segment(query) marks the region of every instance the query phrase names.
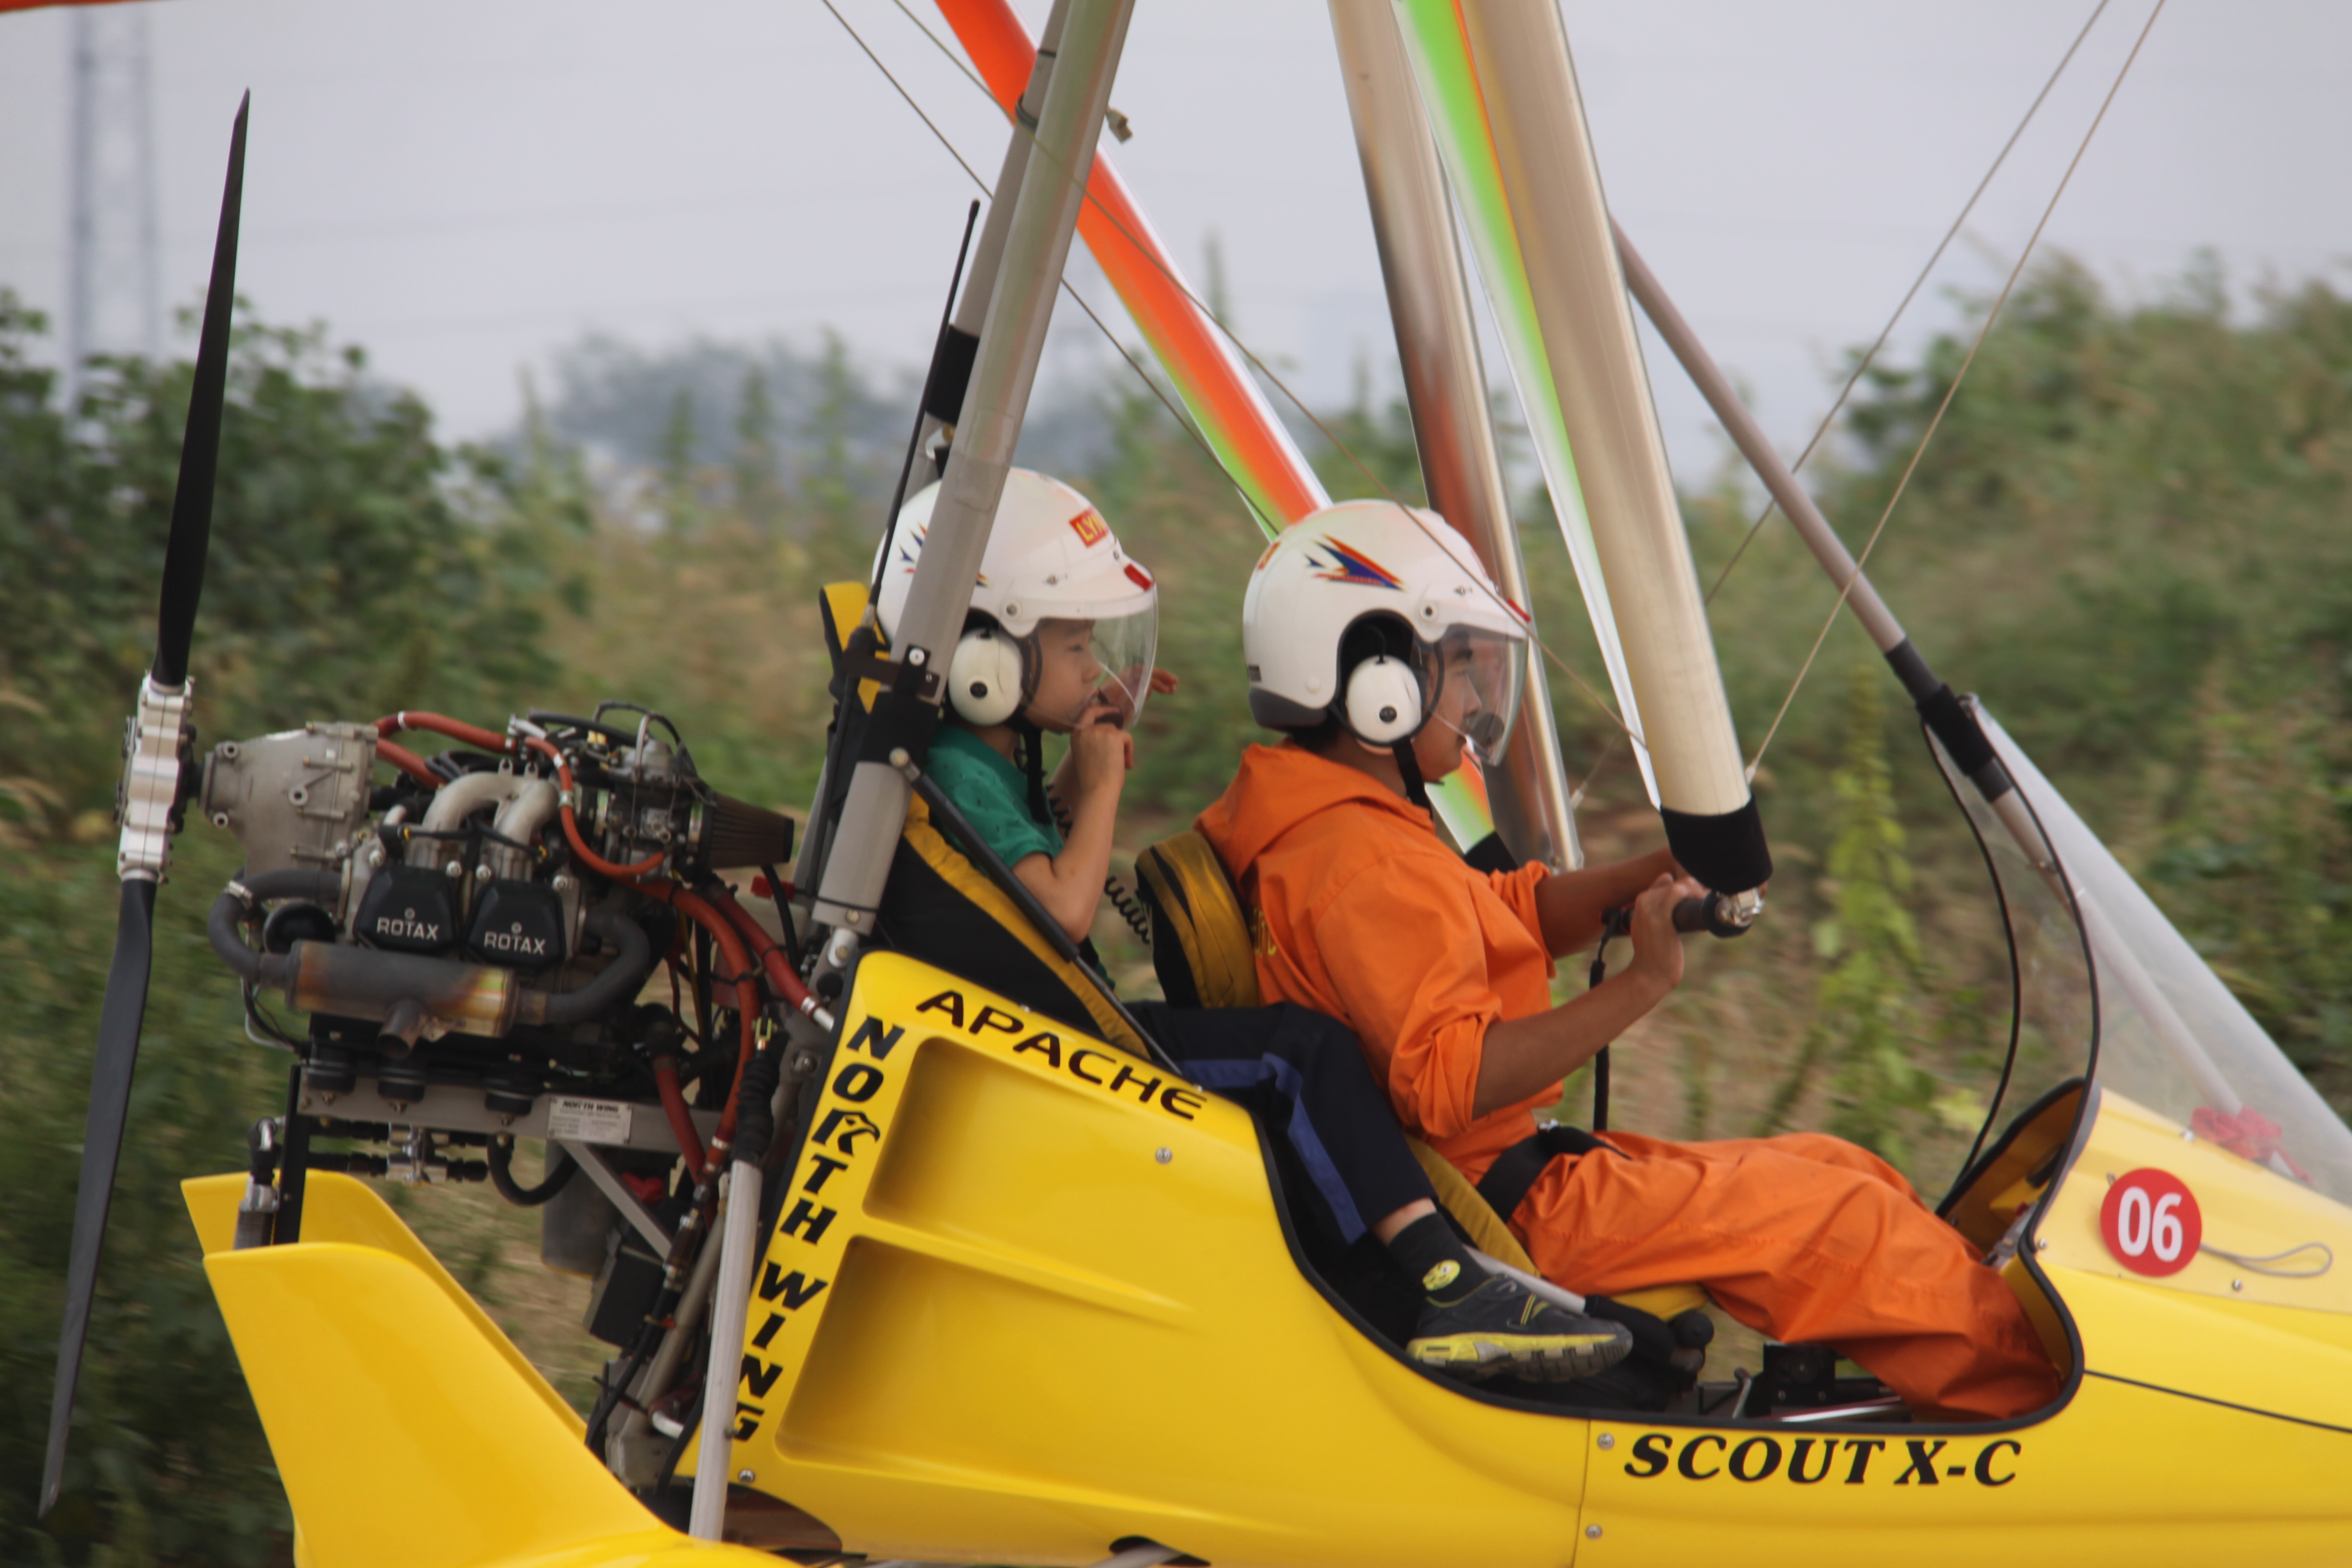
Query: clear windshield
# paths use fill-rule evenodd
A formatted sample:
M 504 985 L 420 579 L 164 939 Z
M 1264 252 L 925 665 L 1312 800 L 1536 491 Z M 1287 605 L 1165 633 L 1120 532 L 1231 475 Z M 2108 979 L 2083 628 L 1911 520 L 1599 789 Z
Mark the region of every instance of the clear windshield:
M 1475 628 L 1456 626 L 1441 638 L 1435 656 L 1437 673 L 1431 700 L 1433 720 L 1457 732 L 1483 767 L 1498 765 L 1516 719 L 1525 682 L 1527 642 Z
M 1156 648 L 1157 603 L 1147 599 L 1136 613 L 1091 620 L 1045 619 L 1033 633 L 1039 675 L 1030 708 L 1033 718 L 1054 728 L 1075 728 L 1083 722 L 1101 722 L 1094 714 L 1107 711 L 1120 728 L 1132 728 L 1150 690 Z
M 1979 710 L 1979 719 L 2068 879 L 2063 885 L 2038 869 L 2028 874 L 2049 889 L 2039 900 L 2044 910 L 2070 885 L 2097 981 L 2097 1083 L 2220 1145 L 2342 1202 L 2352 1202 L 2352 1132 L 2296 1070 L 2260 1026 L 1990 716 Z M 1958 792 L 1995 852 L 2018 865 L 2026 859 L 2001 814 L 1988 812 L 1964 783 Z M 2030 893 L 2012 874 L 2012 903 L 2033 907 Z M 2054 972 L 2043 979 L 2071 984 Z

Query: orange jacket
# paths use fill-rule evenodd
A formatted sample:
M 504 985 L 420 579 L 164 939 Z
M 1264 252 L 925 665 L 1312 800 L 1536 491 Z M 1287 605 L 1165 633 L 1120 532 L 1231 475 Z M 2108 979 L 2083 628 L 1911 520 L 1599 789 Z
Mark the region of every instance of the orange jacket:
M 1235 880 L 1252 922 L 1257 975 L 1266 1002 L 1295 1001 L 1344 1020 L 1359 1037 L 1402 1121 L 1475 1181 L 1502 1151 L 1535 1132 L 1534 1111 L 1559 1100 L 1559 1085 L 1480 1118 L 1472 1110 L 1487 1027 L 1549 1009 L 1552 963 L 1541 933 L 1534 890 L 1546 873 L 1540 866 L 1492 875 L 1473 870 L 1436 838 L 1430 816 L 1365 774 L 1291 744 L 1250 747 L 1231 786 L 1195 823 Z

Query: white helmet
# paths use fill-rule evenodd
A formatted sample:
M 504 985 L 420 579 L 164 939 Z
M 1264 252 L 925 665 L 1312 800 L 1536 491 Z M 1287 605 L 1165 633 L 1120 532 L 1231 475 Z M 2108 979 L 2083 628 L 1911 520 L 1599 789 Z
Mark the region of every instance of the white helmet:
M 1269 729 L 1307 731 L 1333 720 L 1366 745 L 1388 748 L 1407 742 L 1433 717 L 1458 730 L 1485 763 L 1499 761 L 1523 689 L 1528 616 L 1497 590 L 1463 537 L 1435 513 L 1383 500 L 1354 500 L 1329 506 L 1292 524 L 1259 558 L 1244 604 L 1244 643 L 1253 717 Z
M 1003 724 L 1036 699 L 1042 665 L 1038 631 L 1047 621 L 1091 623 L 1090 653 L 1097 672 L 1068 711 L 1045 715 L 1061 723 L 1073 723 L 1088 706 L 1106 700 L 1118 710 L 1122 726 L 1131 726 L 1149 690 L 1158 629 L 1156 588 L 1150 574 L 1128 557 L 1095 507 L 1073 488 L 1034 471 L 1013 468 L 1008 473 L 971 603 L 971 616 L 949 666 L 949 700 L 959 716 L 976 725 Z M 904 608 L 941 486 L 934 482 L 908 500 L 885 542 L 877 613 L 883 636 L 893 637 Z

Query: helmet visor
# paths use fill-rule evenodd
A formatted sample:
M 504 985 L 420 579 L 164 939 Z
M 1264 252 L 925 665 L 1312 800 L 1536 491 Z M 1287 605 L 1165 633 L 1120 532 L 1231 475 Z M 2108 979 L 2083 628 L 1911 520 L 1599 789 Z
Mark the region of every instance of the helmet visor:
M 1516 720 L 1525 684 L 1526 641 L 1479 628 L 1457 626 L 1445 633 L 1435 651 L 1436 676 L 1431 710 L 1433 721 L 1457 734 L 1483 768 L 1499 763 Z
M 1064 730 L 1102 721 L 1094 716 L 1107 710 L 1119 728 L 1133 728 L 1150 689 L 1157 638 L 1157 602 L 1146 599 L 1139 611 L 1089 620 L 1049 618 L 1040 621 L 1034 632 L 1038 676 L 1029 711 L 1035 721 Z

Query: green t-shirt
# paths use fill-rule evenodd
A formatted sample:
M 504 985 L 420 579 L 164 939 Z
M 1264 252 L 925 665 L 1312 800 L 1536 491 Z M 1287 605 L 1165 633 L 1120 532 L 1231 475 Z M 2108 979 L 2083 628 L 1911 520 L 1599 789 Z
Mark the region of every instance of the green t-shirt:
M 1059 855 L 1064 840 L 1053 822 L 1039 822 L 1029 810 L 1027 782 L 1021 770 L 970 731 L 950 721 L 935 731 L 927 766 L 941 791 L 971 824 L 985 843 L 1010 868 L 1031 854 Z

